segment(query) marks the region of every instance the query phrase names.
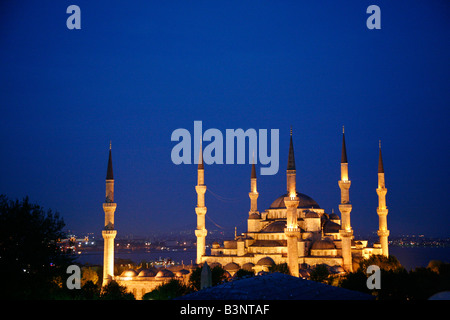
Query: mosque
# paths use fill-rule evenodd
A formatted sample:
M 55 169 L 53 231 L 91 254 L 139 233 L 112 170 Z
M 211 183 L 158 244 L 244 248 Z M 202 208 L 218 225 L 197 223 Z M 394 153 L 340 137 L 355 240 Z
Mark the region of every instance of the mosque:
M 196 264 L 201 265 L 205 263 L 212 267 L 216 265 L 222 266 L 232 277 L 240 268 L 255 272 L 268 271 L 270 267 L 276 264 L 286 263 L 292 276 L 305 277 L 307 270 L 319 264 L 326 264 L 333 273 L 344 273 L 353 271 L 360 260 L 375 255 L 389 256 L 388 241 L 386 194 L 384 171 L 380 143 L 379 150 L 378 173 L 378 206 L 377 211 L 379 223 L 378 235 L 379 241 L 369 248 L 367 240 L 354 239 L 353 231 L 350 221 L 350 214 L 352 210 L 349 191 L 351 183 L 349 179 L 345 135 L 343 131 L 341 163 L 341 179 L 337 182 L 341 192 L 341 201 L 339 205 L 340 216 L 333 212 L 327 213 L 310 197 L 298 191 L 296 187 L 296 172 L 293 137 L 291 128 L 286 180 L 286 192 L 273 201 L 269 208 L 262 212 L 258 211 L 257 201 L 259 197 L 255 164 L 252 164 L 250 183 L 250 209 L 247 221 L 247 232 L 222 243 L 213 242 L 209 255 L 206 254 L 206 240 L 207 232 L 205 222 L 207 208 L 205 204 L 205 195 L 207 188 L 205 181 L 205 172 L 202 155 L 200 152 L 196 187 L 197 203 L 195 210 L 197 217 L 197 227 L 195 231 L 197 250 Z M 113 280 L 127 287 L 138 299 L 169 279 L 177 278 L 186 282 L 193 267 L 174 270 L 128 270 L 114 277 L 114 239 L 117 232 L 114 227 L 114 214 L 116 207 L 114 200 L 114 182 L 110 147 L 106 183 L 106 199 L 103 207 L 105 214 L 105 225 L 102 233 L 104 240 L 104 257 L 103 286 Z
M 388 256 L 388 241 L 386 195 L 383 164 L 380 144 L 378 171 L 378 186 L 377 191 L 379 202 L 377 211 L 379 218 L 379 227 L 378 234 L 380 241 L 372 247 L 368 247 L 368 240 L 354 239 L 350 218 L 352 208 L 349 195 L 350 184 L 344 131 L 343 135 L 341 165 L 341 179 L 338 183 L 341 193 L 341 202 L 338 207 L 342 217 L 334 213 L 327 213 L 310 197 L 298 191 L 296 187 L 296 171 L 293 138 L 291 129 L 288 163 L 286 172 L 287 192 L 275 199 L 269 208 L 262 212 L 258 211 L 257 202 L 258 196 L 256 170 L 253 163 L 250 181 L 250 209 L 247 221 L 247 232 L 229 241 L 224 241 L 223 245 L 214 242 L 209 256 L 205 251 L 205 240 L 207 233 L 205 226 L 205 217 L 207 210 L 205 203 L 205 194 L 206 190 L 203 161 L 198 165 L 197 198 L 197 228 L 195 232 L 197 239 L 197 264 L 219 264 L 232 274 L 241 268 L 257 272 L 266 271 L 273 264 L 287 263 L 291 274 L 298 277 L 304 274 L 305 269 L 320 264 L 325 264 L 339 272 L 351 272 L 360 260 L 375 254 Z

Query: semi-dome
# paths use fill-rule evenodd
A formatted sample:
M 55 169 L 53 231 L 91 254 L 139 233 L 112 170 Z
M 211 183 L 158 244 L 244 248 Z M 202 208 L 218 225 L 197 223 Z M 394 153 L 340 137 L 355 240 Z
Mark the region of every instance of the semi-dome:
M 314 200 L 310 197 L 304 194 L 297 192 L 297 196 L 299 199 L 299 203 L 298 208 L 311 208 L 320 209 L 320 207 L 315 200 Z M 286 209 L 286 206 L 283 199 L 289 195 L 286 193 L 277 198 L 271 205 L 269 209 Z
M 266 233 L 277 233 L 284 232 L 284 230 L 286 227 L 286 220 L 278 220 L 269 224 L 261 230 L 261 232 Z
M 242 268 L 243 270 L 252 271 L 253 271 L 253 267 L 256 265 L 252 264 L 254 263 L 248 262 L 244 264 L 243 263 Z
M 316 212 L 312 211 L 308 211 L 305 215 L 305 218 L 319 218 L 319 216 Z
M 272 258 L 268 257 L 263 257 L 265 258 L 261 258 L 257 263 L 257 265 L 262 266 L 270 266 L 275 265 L 275 263 Z
M 311 249 L 316 250 L 327 250 L 334 249 L 336 248 L 332 240 L 326 238 L 314 242 Z

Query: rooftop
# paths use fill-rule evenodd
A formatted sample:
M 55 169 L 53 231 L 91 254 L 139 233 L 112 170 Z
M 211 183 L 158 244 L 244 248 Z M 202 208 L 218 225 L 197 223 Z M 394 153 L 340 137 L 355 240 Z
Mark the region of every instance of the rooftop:
M 183 300 L 374 300 L 373 296 L 359 292 L 332 286 L 309 280 L 306 280 L 285 274 L 277 273 L 269 273 L 260 276 L 256 276 L 232 281 L 208 288 L 183 296 L 176 298 Z

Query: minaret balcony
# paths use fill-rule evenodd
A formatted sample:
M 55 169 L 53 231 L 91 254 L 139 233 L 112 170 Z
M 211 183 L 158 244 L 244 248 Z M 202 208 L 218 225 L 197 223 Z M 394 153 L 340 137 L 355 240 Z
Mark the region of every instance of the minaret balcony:
M 206 215 L 207 209 L 207 207 L 203 206 L 197 206 L 195 209 L 196 214 L 199 215 Z
M 117 231 L 118 230 L 102 230 L 102 235 L 104 239 L 114 239 L 116 237 Z
M 352 210 L 352 205 L 348 203 L 342 203 L 344 204 L 339 204 L 339 210 L 341 213 L 342 214 L 349 214 Z
M 206 193 L 206 189 L 207 189 L 206 185 L 198 185 L 196 186 L 195 187 L 196 193 L 199 194 L 204 194 Z
M 206 237 L 207 233 L 207 230 L 205 229 L 196 229 L 195 232 L 196 237 L 199 238 Z
M 350 227 L 350 230 L 347 230 L 343 229 L 339 230 L 339 233 L 341 237 L 353 237 L 353 231 Z
M 388 230 L 378 230 L 377 233 L 378 236 L 381 237 L 388 237 L 390 233 L 390 231 Z
M 117 206 L 117 204 L 113 202 L 107 202 L 103 203 L 103 205 L 104 209 L 106 207 L 110 208 L 112 207 L 116 208 Z
M 378 187 L 376 190 L 378 196 L 381 197 L 385 197 L 387 193 L 387 189 L 383 187 Z
M 347 190 L 349 189 L 351 185 L 351 181 L 349 180 L 342 180 L 338 181 L 339 188 L 342 189 L 347 189 Z
M 378 207 L 377 210 L 377 214 L 380 216 L 389 214 L 388 213 L 388 211 L 387 207 L 382 208 Z
M 290 197 L 284 197 L 284 202 L 287 208 L 297 208 L 299 203 L 299 198 L 295 196 L 293 197 L 288 196 Z

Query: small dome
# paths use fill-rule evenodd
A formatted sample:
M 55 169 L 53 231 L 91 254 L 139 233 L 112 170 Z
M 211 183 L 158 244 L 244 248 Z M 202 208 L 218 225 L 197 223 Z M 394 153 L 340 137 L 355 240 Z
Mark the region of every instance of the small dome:
M 305 218 L 319 218 L 319 216 L 316 212 L 312 211 L 308 211 L 305 215 Z
M 238 271 L 240 268 L 241 267 L 237 264 L 233 262 L 231 262 L 224 266 L 224 268 L 226 271 Z
M 261 218 L 259 214 L 255 213 L 251 213 L 249 216 L 249 219 L 259 219 Z
M 130 269 L 123 271 L 124 272 L 120 275 L 123 277 L 134 277 L 138 275 L 136 271 L 132 269 Z
M 172 277 L 174 276 L 173 272 L 167 269 L 163 269 L 159 271 L 158 272 L 156 275 L 157 278 L 165 278 Z
M 183 265 L 170 265 L 172 266 L 167 266 L 166 269 L 171 270 L 169 271 L 175 272 L 180 270 L 184 268 Z
M 181 277 L 190 273 L 189 271 L 185 269 L 182 269 L 180 270 L 175 273 L 177 277 Z
M 323 228 L 324 233 L 339 233 L 340 227 L 342 227 L 338 224 L 329 220 L 328 220 L 324 223 Z
M 331 220 L 340 220 L 340 219 L 339 215 L 338 215 L 334 213 L 332 213 L 332 215 L 331 213 L 329 217 L 330 219 Z
M 150 269 L 143 269 L 139 272 L 138 277 L 152 277 L 156 276 L 156 272 L 154 270 Z
M 312 248 L 314 250 L 325 250 L 334 249 L 336 248 L 332 240 L 331 240 L 327 238 L 316 241 L 313 243 Z
M 253 271 L 253 267 L 255 266 L 253 263 L 249 262 L 247 263 L 246 263 L 242 265 L 242 269 L 246 270 L 247 271 Z
M 275 263 L 272 258 L 268 257 L 265 257 L 261 259 L 257 262 L 257 265 L 262 266 L 270 266 L 275 265 Z
M 220 248 L 220 244 L 217 242 L 213 242 L 212 244 L 212 248 L 217 249 L 215 248 Z

